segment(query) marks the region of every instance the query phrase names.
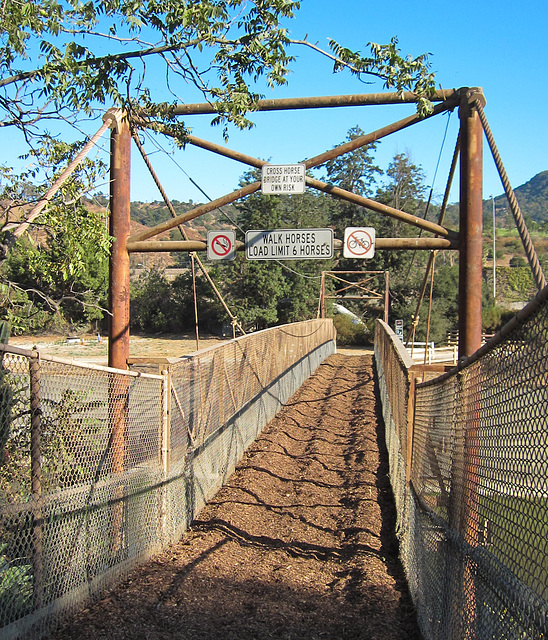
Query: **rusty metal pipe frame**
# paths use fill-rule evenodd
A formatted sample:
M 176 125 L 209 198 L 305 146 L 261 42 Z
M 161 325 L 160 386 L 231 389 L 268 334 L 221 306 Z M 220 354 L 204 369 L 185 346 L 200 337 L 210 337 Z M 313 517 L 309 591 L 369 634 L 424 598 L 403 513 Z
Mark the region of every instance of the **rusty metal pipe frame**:
M 482 147 L 483 131 L 478 112 L 470 98 L 463 98 L 459 113 L 461 124 L 460 183 L 459 262 L 459 357 L 467 357 L 481 347 L 482 323 L 482 252 L 483 218 L 482 203 Z
M 130 276 L 129 254 L 127 250 L 127 241 L 130 231 L 130 179 L 131 133 L 127 119 L 120 111 L 112 121 L 111 142 L 110 204 L 110 233 L 114 240 L 111 252 L 109 271 L 110 280 L 109 295 L 110 320 L 109 327 L 108 365 L 114 369 L 128 370 L 129 350 Z M 108 396 L 109 413 L 112 426 L 112 470 L 114 474 L 124 473 L 127 461 L 127 445 L 129 380 L 127 376 L 113 375 L 109 377 Z M 110 545 L 113 553 L 120 553 L 125 543 L 122 534 L 125 515 L 124 489 L 121 485 L 115 492 L 110 531 Z
M 418 97 L 415 93 L 409 92 L 398 93 L 394 92 L 382 93 L 360 94 L 276 99 L 266 99 L 260 100 L 252 107 L 251 111 L 269 111 L 292 110 L 326 108 L 399 104 L 413 104 L 418 102 Z M 178 116 L 208 114 L 218 114 L 219 111 L 214 104 L 206 103 L 196 103 L 192 104 L 179 104 L 174 107 L 171 113 Z M 461 89 L 437 90 L 429 97 L 429 101 L 436 102 L 447 100 L 459 94 Z
M 110 272 L 109 307 L 110 311 L 108 357 L 108 366 L 119 369 L 127 369 L 127 360 L 129 356 L 129 302 L 130 298 L 129 283 L 130 269 L 127 242 L 130 232 L 130 177 L 131 135 L 129 125 L 126 119 L 120 116 L 116 122 L 111 133 L 110 209 L 110 234 L 114 239 L 112 247 L 109 268 Z
M 377 141 L 381 139 L 441 113 L 452 110 L 458 105 L 458 98 L 455 93 L 449 99 L 440 104 L 435 106 L 432 112 L 426 116 L 421 116 L 417 113 L 385 126 L 375 131 L 371 132 L 342 144 L 330 150 L 304 161 L 307 169 L 319 166 L 340 156 Z
M 354 203 L 380 213 L 397 219 L 411 225 L 449 239 L 456 239 L 457 234 L 440 225 L 406 213 L 375 201 L 307 176 L 306 183 L 316 189 Z M 258 168 L 268 163 L 264 161 L 189 135 L 188 142 L 194 145 Z M 151 229 L 132 236 L 129 240 L 132 242 L 149 238 L 176 225 L 169 221 Z M 316 157 L 315 161 L 320 164 L 348 152 L 345 144 L 331 151 Z M 200 211 L 205 205 L 185 214 L 176 219 L 181 221 L 186 216 L 193 216 L 186 219 L 192 219 L 228 202 L 217 203 L 224 199 L 215 200 L 206 210 Z M 368 144 L 367 139 L 371 136 L 363 136 L 360 143 L 355 148 Z M 260 188 L 260 183 L 252 183 L 253 192 Z M 309 164 L 307 160 L 307 169 L 317 165 Z M 243 194 L 230 200 L 231 203 Z M 373 132 L 372 136 L 377 136 L 378 132 Z
M 439 105 L 435 106 L 431 114 L 422 118 L 417 114 L 412 115 L 338 146 L 330 150 L 304 161 L 307 169 L 313 168 L 321 165 L 340 156 L 372 143 L 426 119 L 455 108 L 458 104 L 458 97 L 453 93 L 450 98 Z M 253 167 L 260 168 L 268 162 L 197 137 L 190 134 L 185 138 L 185 142 Z M 155 125 L 154 129 L 169 135 L 173 135 L 161 125 Z
M 408 117 L 346 143 L 305 161 L 307 169 L 319 166 L 328 161 L 350 152 L 410 126 L 426 118 L 422 118 L 417 114 Z M 248 193 L 234 197 L 240 190 L 180 216 L 173 221 L 164 223 L 148 230 L 135 235 L 130 238 L 131 242 L 147 239 L 164 231 L 173 228 L 179 224 L 204 214 L 220 206 L 233 202 Z M 194 136 L 188 135 L 185 142 L 253 167 L 259 168 L 269 163 L 265 161 Z M 396 209 L 386 208 L 381 204 L 375 210 L 374 201 L 366 199 L 368 204 L 361 202 L 356 203 L 387 215 L 395 217 L 408 223 L 443 236 L 447 236 L 451 233 L 439 225 L 434 231 L 426 221 L 423 225 L 422 219 L 400 212 L 403 218 L 398 216 Z M 444 100 L 441 105 L 436 105 L 433 111 L 427 118 L 452 109 L 458 104 L 459 92 L 449 91 L 440 93 L 440 99 Z M 318 181 L 314 184 L 310 183 L 313 187 L 329 193 L 327 185 Z M 152 123 L 152 128 L 170 135 L 163 126 Z M 337 196 L 355 202 L 357 201 L 344 196 L 351 193 L 340 190 Z M 141 121 L 142 126 L 147 126 L 147 122 Z M 371 95 L 394 95 L 392 94 L 367 94 Z M 377 104 L 393 104 L 391 102 Z
M 483 130 L 475 102 L 477 98 L 471 91 L 462 101 L 459 111 L 461 125 L 460 210 L 459 301 L 459 358 L 469 357 L 481 347 L 482 321 L 482 237 L 483 233 L 482 186 L 482 152 Z M 478 545 L 479 517 L 478 474 L 479 456 L 479 379 L 470 369 L 463 373 L 462 386 L 461 410 L 464 423 L 464 440 L 462 448 L 462 462 L 456 466 L 461 466 L 461 471 L 456 471 L 455 488 L 461 484 L 462 488 L 459 498 L 453 490 L 448 512 L 450 524 L 460 533 L 466 542 L 474 547 Z M 471 563 L 466 563 L 461 573 L 470 634 L 474 636 L 477 622 L 477 583 L 475 569 Z
M 458 250 L 458 243 L 457 239 L 434 238 L 410 238 L 376 238 L 375 244 L 376 250 L 392 250 L 396 249 L 417 250 Z M 128 241 L 126 246 L 129 253 L 166 252 L 190 252 L 194 251 L 199 252 L 207 251 L 207 243 L 202 241 Z M 334 250 L 342 250 L 343 246 L 343 241 L 339 239 L 334 239 Z M 238 241 L 235 247 L 237 251 L 245 251 L 245 246 L 243 242 Z
M 437 224 L 377 202 L 335 186 L 307 176 L 306 179 L 306 184 L 316 189 L 329 194 L 359 205 L 381 214 L 391 217 L 421 229 L 450 239 L 454 238 L 457 234 Z

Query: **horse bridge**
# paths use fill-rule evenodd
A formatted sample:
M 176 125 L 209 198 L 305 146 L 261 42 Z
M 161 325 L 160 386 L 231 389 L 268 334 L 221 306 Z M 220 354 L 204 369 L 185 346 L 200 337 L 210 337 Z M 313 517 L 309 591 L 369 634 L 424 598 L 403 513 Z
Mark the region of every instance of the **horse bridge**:
M 109 367 L 83 365 L 4 345 L 0 381 L 1 433 L 5 453 L 1 470 L 0 631 L 1 638 L 41 638 L 151 558 L 177 542 L 231 476 L 237 464 L 267 424 L 302 385 L 336 350 L 332 321 L 321 318 L 236 338 L 219 347 L 154 367 L 129 366 L 129 253 L 147 251 L 206 251 L 205 242 L 151 242 L 148 238 L 261 189 L 257 182 L 149 230 L 129 236 L 129 150 L 133 131 L 124 115 L 110 112 L 100 133 L 112 126 L 111 233 L 115 239 L 111 260 Z M 423 220 L 306 176 L 307 185 L 409 223 L 435 236 L 430 238 L 377 238 L 377 249 L 431 250 L 422 296 L 438 249 L 459 250 L 459 364 L 446 371 L 435 365 L 415 365 L 385 322 L 377 321 L 375 346 L 376 391 L 384 420 L 389 475 L 396 506 L 395 526 L 407 587 L 420 632 L 427 639 L 547 637 L 548 566 L 547 357 L 547 284 L 486 123 L 481 90 L 436 91 L 432 116 L 459 107 L 461 127 L 438 224 Z M 269 628 L 246 626 L 248 637 L 399 637 L 392 618 L 377 615 L 387 593 L 365 588 L 363 557 L 375 562 L 391 554 L 359 516 L 383 492 L 362 463 L 367 449 L 361 417 L 350 420 L 351 432 L 339 435 L 339 442 L 361 440 L 361 448 L 344 451 L 345 474 L 319 450 L 335 434 L 338 415 L 324 405 L 323 437 L 315 440 L 316 454 L 292 456 L 282 441 L 278 441 L 277 458 L 316 461 L 318 475 L 333 471 L 340 481 L 306 475 L 304 466 L 279 480 L 293 487 L 268 507 L 272 515 L 290 503 L 291 493 L 309 486 L 328 491 L 316 509 L 337 508 L 324 514 L 331 524 L 318 523 L 299 538 L 306 516 L 294 512 L 295 526 L 281 532 L 251 534 L 233 522 L 217 517 L 217 531 L 254 548 L 276 538 L 278 561 L 269 560 L 272 575 L 287 569 L 287 556 L 324 561 L 324 583 L 351 597 L 303 599 L 301 622 L 289 625 L 289 600 L 279 600 L 279 616 Z M 540 293 L 492 340 L 481 347 L 482 206 L 481 171 L 483 130 L 488 140 Z M 187 625 L 195 637 L 212 637 L 196 627 L 190 613 L 220 615 L 218 602 L 205 609 L 206 591 L 177 602 L 175 594 L 189 567 L 172 575 L 172 587 L 156 604 L 165 624 Z M 414 102 L 417 96 L 390 94 L 386 96 L 340 96 L 320 100 L 296 99 L 279 108 L 302 108 Z M 307 170 L 422 120 L 416 114 L 306 161 Z M 460 232 L 443 227 L 443 213 L 460 153 Z M 258 621 L 257 599 L 232 608 L 232 637 L 245 637 L 238 620 Z M 345 389 L 332 383 L 323 396 L 349 395 L 357 408 L 371 389 L 362 379 Z M 186 141 L 259 168 L 264 162 L 189 136 Z M 104 629 L 105 637 L 169 637 L 166 630 Z M 14 232 L 21 236 L 57 189 L 55 185 Z M 248 498 L 235 501 L 242 511 L 249 510 L 254 484 L 238 487 Z M 327 613 L 322 627 L 306 626 L 313 609 Z M 181 105 L 180 113 L 201 113 L 211 105 Z M 188 615 L 177 618 L 165 608 L 184 604 Z M 310 399 L 302 405 L 302 423 L 315 403 Z M 404 600 L 393 609 L 403 621 Z M 302 584 L 307 573 L 294 572 L 293 579 Z M 360 369 L 362 378 L 372 377 L 372 367 Z M 202 549 L 199 535 L 193 537 L 192 549 Z M 259 103 L 257 108 L 272 109 L 277 105 Z M 348 378 L 341 371 L 336 384 Z M 375 615 L 380 626 L 369 626 Z
M 293 590 L 289 599 L 300 614 L 298 626 L 290 616 L 287 596 L 278 601 L 272 637 L 371 637 L 396 638 L 402 627 L 386 623 L 397 618 L 377 615 L 389 601 L 386 592 L 368 591 L 363 568 L 385 559 L 393 573 L 397 560 L 375 535 L 364 508 L 378 501 L 377 462 L 370 469 L 359 464 L 375 448 L 365 423 L 375 419 L 375 408 L 364 409 L 363 399 L 375 386 L 384 418 L 389 477 L 394 494 L 399 555 L 423 638 L 541 638 L 546 634 L 548 550 L 548 464 L 546 460 L 548 293 L 546 287 L 518 316 L 478 352 L 442 374 L 439 365 L 414 365 L 400 340 L 382 320 L 376 324 L 374 383 L 372 362 L 352 377 L 349 362 L 341 367 L 324 391 L 326 399 L 351 394 L 350 433 L 338 431 L 343 416 L 316 396 L 290 401 L 300 406 L 298 430 L 322 419 L 313 450 L 293 456 L 288 445 L 307 438 L 286 431 L 263 441 L 254 456 L 268 450 L 276 459 L 268 471 L 264 458 L 253 457 L 251 485 L 232 475 L 238 461 L 272 418 L 311 375 L 334 357 L 336 339 L 331 321 L 322 319 L 268 329 L 163 365 L 160 373 L 141 370 L 123 371 L 71 362 L 7 346 L 3 363 L 3 394 L 10 385 L 13 446 L 4 465 L 3 490 L 9 501 L 2 505 L 2 638 L 45 637 L 72 613 L 79 611 L 156 554 L 173 548 L 194 521 L 190 550 L 200 550 L 208 529 L 246 549 L 260 549 L 260 560 L 250 552 L 241 562 L 270 567 L 260 589 L 263 598 L 281 571 L 295 563 L 298 583 L 306 579 L 309 560 L 319 561 L 329 585 L 346 584 L 334 600 L 315 582 L 316 605 Z M 169 637 L 170 619 L 194 629 L 195 637 L 209 637 L 202 616 L 211 578 L 201 576 L 206 592 L 192 591 L 192 603 L 173 600 L 190 567 L 172 564 L 168 590 L 146 590 L 162 610 L 161 634 L 147 637 Z M 277 478 L 276 501 L 265 505 L 270 518 L 266 531 L 253 530 L 250 511 L 260 490 L 259 473 Z M 232 607 L 230 637 L 260 637 L 256 593 L 242 609 Z M 130 624 L 129 599 L 117 592 L 127 615 L 116 630 L 90 631 L 94 637 L 143 637 Z M 334 438 L 341 442 L 360 441 L 358 449 L 345 449 L 346 476 L 339 474 L 335 457 L 321 446 Z M 324 496 L 310 503 L 298 493 L 307 516 L 294 512 L 297 487 L 314 486 Z M 294 523 L 286 530 L 277 529 L 275 516 L 286 506 Z M 221 599 L 206 609 L 215 620 L 227 620 Z M 239 497 L 215 498 L 227 480 Z M 168 605 L 186 607 L 186 618 L 169 618 Z M 231 504 L 235 522 L 208 505 Z M 312 610 L 329 614 L 320 628 L 314 627 Z M 250 588 L 246 582 L 232 597 L 243 599 Z M 119 429 L 121 397 L 126 405 L 122 433 Z M 293 458 L 302 465 L 290 472 L 285 462 Z M 397 606 L 399 624 L 411 624 Z M 307 476 L 302 461 L 317 465 Z M 70 625 L 58 638 L 73 637 Z M 325 480 L 328 471 L 344 481 Z M 107 613 L 112 597 L 100 603 Z M 161 556 L 168 565 L 174 550 Z M 339 542 L 327 542 L 330 531 Z M 78 638 L 88 627 L 77 626 Z M 162 569 L 156 564 L 149 579 Z

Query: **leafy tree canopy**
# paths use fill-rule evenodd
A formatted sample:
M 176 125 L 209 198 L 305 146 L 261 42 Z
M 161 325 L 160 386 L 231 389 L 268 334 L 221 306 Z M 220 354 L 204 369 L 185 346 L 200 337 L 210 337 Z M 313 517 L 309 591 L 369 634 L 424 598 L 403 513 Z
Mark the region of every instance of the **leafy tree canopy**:
M 38 220 L 34 222 L 30 233 L 18 238 L 6 234 L 2 247 L 4 260 L 0 265 L 0 318 L 10 321 L 14 333 L 45 327 L 52 315 L 58 319 L 79 323 L 102 319 L 108 285 L 108 258 L 111 240 L 106 229 L 104 213 L 92 211 L 81 197 L 91 190 L 106 168 L 98 161 L 85 160 L 63 185 Z M 43 184 L 37 182 L 36 165 L 18 175 L 4 169 L 0 191 L 0 212 L 4 220 L 21 218 L 43 195 L 48 186 L 78 151 L 78 145 L 69 145 L 46 138 L 40 147 L 30 154 L 46 174 Z
M 323 51 L 306 40 L 291 40 L 286 26 L 301 4 L 291 0 L 90 0 L 4 0 L 1 10 L 0 45 L 0 126 L 19 127 L 29 136 L 39 130 L 39 123 L 45 118 L 77 119 L 80 112 L 91 116 L 95 107 L 118 105 L 130 110 L 139 105 L 155 110 L 155 115 L 170 120 L 170 102 L 184 102 L 184 87 L 192 86 L 218 107 L 216 122 L 232 122 L 241 127 L 251 125 L 246 115 L 259 97 L 253 86 L 262 78 L 271 86 L 284 85 L 293 57 L 289 49 L 298 46 L 310 47 L 334 60 L 334 71 L 346 69 L 359 76 L 373 76 L 380 79 L 388 89 L 415 91 L 420 98 L 419 109 L 429 109 L 428 97 L 435 87 L 426 54 L 414 58 L 402 56 L 395 38 L 387 45 L 369 43 L 369 54 L 364 56 L 331 40 L 330 51 Z

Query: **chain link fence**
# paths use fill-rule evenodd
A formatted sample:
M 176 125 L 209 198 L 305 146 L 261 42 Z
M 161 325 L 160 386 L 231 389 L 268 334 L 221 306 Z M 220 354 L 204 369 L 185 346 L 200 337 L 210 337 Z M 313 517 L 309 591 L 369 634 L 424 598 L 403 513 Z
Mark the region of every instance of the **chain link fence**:
M 412 366 L 401 342 L 384 323 L 378 323 L 376 355 L 390 458 L 391 478 L 396 498 L 401 555 L 417 610 L 420 626 L 426 640 L 548 638 L 548 289 L 544 289 L 531 304 L 473 357 L 442 375 Z
M 130 570 L 180 537 L 201 507 L 226 479 L 249 444 L 301 384 L 335 349 L 333 322 L 318 320 L 266 330 L 160 366 L 142 364 L 127 372 L 70 362 L 7 346 L 2 353 L 0 379 L 0 638 L 40 638 L 51 632 L 61 619 L 128 574 Z

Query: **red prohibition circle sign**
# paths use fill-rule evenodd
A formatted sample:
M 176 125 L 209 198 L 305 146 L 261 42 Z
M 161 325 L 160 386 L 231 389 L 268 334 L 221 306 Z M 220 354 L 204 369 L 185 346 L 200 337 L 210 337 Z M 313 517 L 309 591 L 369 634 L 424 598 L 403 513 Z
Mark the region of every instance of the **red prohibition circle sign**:
M 348 250 L 353 254 L 359 256 L 366 254 L 370 249 L 373 243 L 371 236 L 365 230 L 359 230 L 351 233 L 348 237 L 346 242 Z
M 232 248 L 232 243 L 230 239 L 225 235 L 219 235 L 214 237 L 211 246 L 212 252 L 219 256 L 223 257 L 229 254 Z

